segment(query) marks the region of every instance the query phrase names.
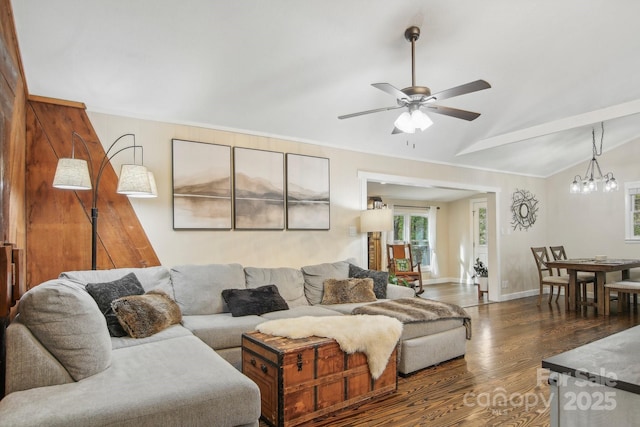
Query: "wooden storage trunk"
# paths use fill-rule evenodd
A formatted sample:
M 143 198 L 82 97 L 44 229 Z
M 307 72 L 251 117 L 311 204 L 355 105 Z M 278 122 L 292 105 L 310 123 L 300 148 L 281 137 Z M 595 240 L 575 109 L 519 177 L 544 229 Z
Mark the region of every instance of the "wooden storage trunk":
M 342 351 L 336 341 L 328 338 L 312 337 L 300 339 L 292 339 L 264 334 L 257 331 L 243 334 L 242 341 L 242 371 L 260 387 L 262 405 L 262 419 L 269 424 L 276 426 L 293 426 L 371 398 L 392 392 L 397 389 L 397 376 L 396 365 L 397 347 L 393 352 L 384 373 L 375 381 L 371 378 L 365 354 L 361 353 L 347 354 Z

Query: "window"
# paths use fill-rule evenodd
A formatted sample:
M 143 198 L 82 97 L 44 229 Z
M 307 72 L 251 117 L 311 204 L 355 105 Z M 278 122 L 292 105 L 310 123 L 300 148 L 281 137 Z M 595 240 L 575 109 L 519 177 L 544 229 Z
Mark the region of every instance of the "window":
M 640 243 L 640 182 L 625 183 L 625 240 L 629 242 L 635 242 Z
M 480 207 L 478 210 L 478 244 L 487 246 L 487 207 Z
M 396 243 L 409 242 L 413 254 L 414 262 L 420 262 L 422 267 L 426 267 L 430 266 L 429 228 L 428 208 L 423 208 L 418 212 L 414 210 L 407 210 L 407 208 L 394 208 L 394 225 L 393 238 Z

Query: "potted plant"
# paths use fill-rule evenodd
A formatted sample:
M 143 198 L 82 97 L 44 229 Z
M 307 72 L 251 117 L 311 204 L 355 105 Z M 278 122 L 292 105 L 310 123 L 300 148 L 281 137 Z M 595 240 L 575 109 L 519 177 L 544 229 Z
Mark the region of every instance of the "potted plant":
M 400 286 L 411 287 L 408 281 L 404 278 L 398 278 L 395 274 L 391 273 L 389 273 L 389 283 Z
M 475 273 L 472 278 L 476 279 L 480 290 L 484 292 L 488 290 L 488 269 L 480 259 L 477 257 L 474 266 L 473 266 Z

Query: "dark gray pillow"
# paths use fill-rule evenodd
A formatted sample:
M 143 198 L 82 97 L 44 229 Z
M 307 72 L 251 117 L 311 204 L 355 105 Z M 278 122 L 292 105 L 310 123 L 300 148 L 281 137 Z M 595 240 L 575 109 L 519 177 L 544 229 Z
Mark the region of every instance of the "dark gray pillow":
M 226 289 L 222 291 L 222 296 L 231 312 L 232 316 L 235 317 L 250 315 L 259 315 L 270 312 L 284 310 L 289 308 L 286 302 L 279 293 L 278 289 L 274 284 L 262 286 L 254 289 Z
M 353 264 L 349 264 L 349 278 L 369 278 L 373 279 L 374 283 L 374 291 L 376 298 L 381 299 L 387 299 L 387 288 L 389 273 L 385 271 L 371 270 L 363 269 Z
M 111 336 L 116 337 L 126 336 L 127 332 L 121 326 L 111 305 L 112 301 L 122 297 L 133 295 L 140 295 L 144 294 L 144 290 L 134 273 L 130 273 L 119 279 L 111 282 L 99 283 L 90 283 L 86 285 L 86 290 L 96 302 L 100 310 L 106 318 L 107 327 Z

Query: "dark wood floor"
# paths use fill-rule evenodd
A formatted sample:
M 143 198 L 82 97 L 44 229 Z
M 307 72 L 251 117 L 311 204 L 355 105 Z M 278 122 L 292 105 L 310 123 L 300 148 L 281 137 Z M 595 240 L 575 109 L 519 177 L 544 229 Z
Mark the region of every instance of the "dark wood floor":
M 469 291 L 475 293 L 475 303 L 465 308 L 472 319 L 473 338 L 467 342 L 467 354 L 463 357 L 398 379 L 398 391 L 385 398 L 365 403 L 356 408 L 346 409 L 308 424 L 314 426 L 393 426 L 397 427 L 432 426 L 549 426 L 549 408 L 545 403 L 549 398 L 549 387 L 546 381 L 546 371 L 540 369 L 542 359 L 587 343 L 639 324 L 640 320 L 637 310 L 618 315 L 612 301 L 612 316 L 606 318 L 596 315 L 593 308 L 587 308 L 580 312 L 565 313 L 562 296 L 557 303 L 537 305 L 537 296 L 497 303 L 477 304 L 477 289 L 469 285 L 459 285 L 459 302 L 470 301 Z M 444 285 L 439 285 L 448 301 L 455 292 Z M 426 290 L 426 297 L 436 299 L 436 288 Z
M 446 283 L 431 285 L 425 285 L 424 288 L 425 292 L 419 296 L 423 298 L 431 299 L 459 305 L 463 307 L 468 307 L 480 304 L 485 304 L 490 302 L 487 294 L 483 294 L 481 298 L 479 298 L 477 285 L 471 284 L 450 283 L 450 282 Z

